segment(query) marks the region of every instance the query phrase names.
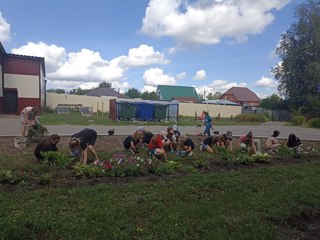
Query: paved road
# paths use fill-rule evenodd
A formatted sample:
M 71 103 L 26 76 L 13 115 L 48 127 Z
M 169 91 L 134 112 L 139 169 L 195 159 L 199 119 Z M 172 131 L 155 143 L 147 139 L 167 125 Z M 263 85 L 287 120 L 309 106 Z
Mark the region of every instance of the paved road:
M 271 122 L 256 126 L 218 126 L 214 128 L 222 133 L 228 130 L 232 131 L 234 136 L 238 136 L 251 130 L 256 137 L 266 137 L 270 136 L 275 129 L 279 130 L 280 134 L 279 138 L 286 138 L 290 133 L 294 133 L 298 136 L 303 140 L 313 140 L 320 141 L 320 130 L 316 129 L 306 128 L 290 126 L 283 126 L 283 123 L 279 122 Z M 20 133 L 20 118 L 16 116 L 0 116 L 0 136 L 18 136 Z M 126 135 L 131 134 L 135 131 L 138 126 L 134 125 L 120 126 L 100 126 L 88 126 L 91 128 L 96 130 L 99 135 L 107 135 L 108 129 L 115 129 L 115 135 Z M 73 134 L 86 127 L 82 126 L 60 125 L 58 126 L 46 126 L 50 133 L 55 133 L 68 136 Z M 202 132 L 203 128 L 198 127 L 194 126 L 179 126 L 179 129 L 182 133 L 194 135 Z M 162 126 L 148 126 L 145 128 L 155 133 L 162 130 L 166 130 L 166 127 Z

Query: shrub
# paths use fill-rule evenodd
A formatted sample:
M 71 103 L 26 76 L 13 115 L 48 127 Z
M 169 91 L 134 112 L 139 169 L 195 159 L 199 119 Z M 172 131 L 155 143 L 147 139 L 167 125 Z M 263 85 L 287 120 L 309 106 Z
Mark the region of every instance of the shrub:
M 39 177 L 38 180 L 39 184 L 41 185 L 45 185 L 51 183 L 53 180 L 52 175 L 47 173 L 45 173 Z
M 204 170 L 208 170 L 209 168 L 208 164 L 204 159 L 200 158 L 201 159 L 198 159 L 193 162 L 193 166 L 197 169 Z
M 265 116 L 267 115 L 261 114 L 239 114 L 234 117 L 234 120 L 238 122 L 265 122 L 269 119 Z
M 70 165 L 73 160 L 73 159 L 62 153 L 57 151 L 50 151 L 48 152 L 42 153 L 42 155 L 44 159 L 43 163 L 48 166 L 49 170 L 50 171 L 51 171 L 53 179 L 55 180 L 57 177 L 57 175 L 60 175 L 62 169 L 66 168 Z
M 305 118 L 302 116 L 294 116 L 291 120 L 292 124 L 295 125 L 301 125 L 305 122 Z
M 217 153 L 221 160 L 226 161 L 224 162 L 229 163 L 233 161 L 233 156 L 231 152 L 229 150 L 222 146 L 216 146 L 214 149 Z
M 270 163 L 270 160 L 271 156 L 269 154 L 265 153 L 256 153 L 258 154 L 253 154 L 252 156 L 255 162 L 262 163 Z
M 161 164 L 160 163 L 156 169 L 155 173 L 158 175 L 165 174 L 174 174 L 181 166 L 181 164 L 177 162 L 172 161 L 168 161 L 166 162 Z
M 1 172 L 0 170 L 0 183 L 6 183 L 17 184 L 23 182 L 25 182 L 28 178 L 26 174 L 27 173 L 21 172 L 19 173 L 15 171 L 6 170 L 2 170 Z
M 320 118 L 312 118 L 314 119 L 310 119 L 309 122 L 308 121 L 310 127 L 319 128 L 320 128 Z

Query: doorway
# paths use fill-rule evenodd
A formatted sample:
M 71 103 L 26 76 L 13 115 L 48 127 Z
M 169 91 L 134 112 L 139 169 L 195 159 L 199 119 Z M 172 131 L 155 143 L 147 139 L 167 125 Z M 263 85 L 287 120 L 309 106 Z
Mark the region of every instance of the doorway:
M 18 112 L 18 93 L 16 89 L 8 90 L 4 89 L 4 113 L 15 114 Z

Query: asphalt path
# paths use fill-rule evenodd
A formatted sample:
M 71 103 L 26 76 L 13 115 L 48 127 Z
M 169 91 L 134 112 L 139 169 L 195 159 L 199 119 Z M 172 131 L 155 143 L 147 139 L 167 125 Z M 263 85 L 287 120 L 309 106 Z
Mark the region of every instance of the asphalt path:
M 239 136 L 250 131 L 252 131 L 255 137 L 267 137 L 271 135 L 275 129 L 280 132 L 279 138 L 286 139 L 290 133 L 295 133 L 301 140 L 309 140 L 320 141 L 320 129 L 298 127 L 294 126 L 284 126 L 282 122 L 269 122 L 260 125 L 250 126 L 246 125 L 236 126 L 218 126 L 214 127 L 214 130 L 218 130 L 220 133 L 224 133 L 229 130 L 232 131 L 234 136 Z M 99 135 L 107 135 L 109 129 L 114 129 L 116 135 L 128 135 L 133 133 L 137 129 L 138 125 L 112 126 L 103 126 L 99 125 L 83 126 L 61 125 L 45 125 L 51 134 L 55 133 L 64 136 L 69 136 L 85 128 L 91 128 L 96 130 Z M 0 118 L 0 136 L 19 136 L 21 124 L 18 116 L 2 116 Z M 179 126 L 179 130 L 184 134 L 193 135 L 199 134 L 203 131 L 203 127 L 191 126 Z M 166 126 L 145 126 L 146 130 L 156 133 L 162 130 L 166 130 Z

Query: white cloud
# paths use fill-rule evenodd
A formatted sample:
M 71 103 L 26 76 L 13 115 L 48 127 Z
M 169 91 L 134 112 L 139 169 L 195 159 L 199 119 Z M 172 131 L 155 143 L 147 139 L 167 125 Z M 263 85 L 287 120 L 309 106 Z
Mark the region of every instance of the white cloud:
M 230 82 L 223 80 L 214 80 L 214 81 L 207 85 L 196 87 L 197 91 L 202 93 L 202 95 L 205 90 L 207 94 L 211 92 L 213 93 L 218 92 L 219 92 L 223 93 L 232 87 L 246 87 L 247 85 L 246 83 L 242 82 L 243 83 Z
M 123 58 L 122 61 L 125 65 L 129 67 L 133 67 L 146 66 L 154 64 L 168 64 L 169 60 L 165 58 L 164 54 L 159 52 L 155 52 L 153 47 L 151 46 L 145 45 L 143 44 L 136 48 L 129 49 L 128 56 Z
M 257 93 L 256 91 L 256 94 L 260 99 L 264 99 L 272 95 L 273 94 L 261 93 Z
M 196 75 L 192 78 L 195 80 L 204 80 L 206 77 L 206 71 L 204 70 L 199 70 L 200 71 L 197 71 Z
M 78 52 L 74 52 L 66 53 L 66 51 L 63 47 L 59 47 L 55 45 L 51 45 L 41 42 L 36 43 L 28 42 L 27 44 L 19 48 L 12 49 L 12 53 L 16 54 L 37 56 L 45 58 L 46 65 L 47 77 L 50 81 L 48 83 L 51 88 L 75 88 L 79 86 L 83 88 L 91 88 L 97 86 L 99 82 L 106 81 L 111 82 L 113 87 L 125 90 L 129 89 L 129 85 L 128 82 L 122 82 L 125 78 L 125 74 L 130 68 L 146 66 L 150 66 L 156 64 L 168 64 L 169 60 L 162 53 L 155 51 L 153 47 L 146 45 L 141 45 L 137 48 L 133 48 L 128 51 L 128 56 L 122 55 L 118 57 L 114 58 L 109 61 L 102 58 L 99 52 L 95 52 L 88 49 L 82 49 Z M 164 75 L 161 79 L 165 78 Z
M 2 18 L 2 14 L 0 11 L 0 41 L 2 42 L 6 42 L 11 40 L 10 24 L 7 21 L 3 16 Z
M 278 85 L 278 83 L 274 80 L 270 78 L 262 76 L 262 78 L 258 80 L 253 84 L 256 86 L 262 88 L 276 88 Z
M 185 72 L 183 72 L 178 74 L 177 73 L 176 78 L 180 80 L 186 78 L 187 77 L 187 73 Z
M 158 68 L 152 68 L 145 71 L 143 77 L 145 85 L 149 86 L 166 85 L 175 85 L 176 82 L 174 77 L 166 74 L 164 74 L 163 70 Z
M 233 39 L 239 42 L 247 41 L 248 35 L 261 33 L 274 19 L 273 10 L 279 10 L 291 1 L 289 0 L 230 0 L 220 1 L 197 0 L 190 3 L 185 0 L 150 0 L 143 19 L 141 30 L 142 33 L 156 37 L 161 37 L 165 36 L 175 38 L 177 42 L 183 45 L 190 44 L 194 45 L 203 44 L 216 44 L 220 42 L 221 38 L 225 37 Z
M 33 56 L 44 57 L 46 66 L 46 71 L 50 73 L 55 71 L 60 67 L 61 67 L 66 57 L 66 52 L 64 48 L 63 47 L 59 47 L 53 44 L 49 45 L 46 44 L 42 42 L 35 43 L 31 42 L 29 42 L 25 45 L 18 48 L 13 48 L 11 51 L 12 53 L 17 54 Z
M 157 87 L 153 86 L 151 86 L 145 85 L 141 90 L 141 92 L 151 92 L 156 91 Z

